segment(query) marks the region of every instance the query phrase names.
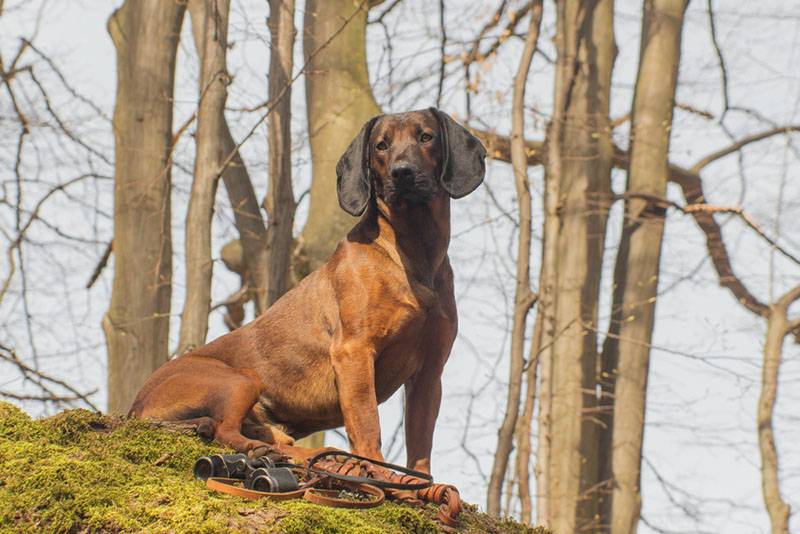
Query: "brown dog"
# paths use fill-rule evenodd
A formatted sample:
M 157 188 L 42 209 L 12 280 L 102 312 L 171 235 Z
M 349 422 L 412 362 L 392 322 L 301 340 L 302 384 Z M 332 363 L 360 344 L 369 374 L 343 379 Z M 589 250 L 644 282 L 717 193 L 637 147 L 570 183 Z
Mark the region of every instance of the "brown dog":
M 270 444 L 286 445 L 313 432 L 345 425 L 353 453 L 382 460 L 378 404 L 388 399 L 403 384 L 406 389 L 406 442 L 408 467 L 429 472 L 433 433 L 441 398 L 441 375 L 456 335 L 457 322 L 452 273 L 447 254 L 450 231 L 450 197 L 459 198 L 473 191 L 483 181 L 485 150 L 479 141 L 444 113 L 433 109 L 378 117 L 368 121 L 337 164 L 337 189 L 340 206 L 352 215 L 363 217 L 339 245 L 329 261 L 305 279 L 252 322 L 163 365 L 144 384 L 129 413 L 134 416 L 192 423 L 217 441 L 243 451 Z

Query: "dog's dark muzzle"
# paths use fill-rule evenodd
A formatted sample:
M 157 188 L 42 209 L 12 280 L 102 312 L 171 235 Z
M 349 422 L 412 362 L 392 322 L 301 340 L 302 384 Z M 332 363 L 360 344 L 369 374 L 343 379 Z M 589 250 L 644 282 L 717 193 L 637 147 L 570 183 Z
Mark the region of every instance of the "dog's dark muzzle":
M 391 178 L 388 182 L 385 193 L 385 200 L 391 204 L 401 201 L 412 202 L 427 202 L 433 199 L 437 191 L 436 185 L 433 179 L 425 173 L 420 172 L 411 166 L 405 165 L 392 167 Z

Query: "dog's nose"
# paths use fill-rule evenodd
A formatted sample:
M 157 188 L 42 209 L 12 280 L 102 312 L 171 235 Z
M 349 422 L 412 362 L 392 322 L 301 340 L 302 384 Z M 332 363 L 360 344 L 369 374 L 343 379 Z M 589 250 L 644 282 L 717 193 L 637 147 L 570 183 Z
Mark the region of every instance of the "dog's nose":
M 392 167 L 391 172 L 392 177 L 399 180 L 408 180 L 413 178 L 415 174 L 414 169 L 410 165 L 406 164 L 398 164 Z

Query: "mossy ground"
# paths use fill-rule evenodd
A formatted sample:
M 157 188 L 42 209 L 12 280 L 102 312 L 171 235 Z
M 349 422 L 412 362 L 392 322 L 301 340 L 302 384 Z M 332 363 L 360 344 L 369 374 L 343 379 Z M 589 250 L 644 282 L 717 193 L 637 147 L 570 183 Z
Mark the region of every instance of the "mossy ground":
M 83 410 L 71 410 L 47 419 L 33 420 L 13 405 L 0 402 L 0 532 L 205 532 L 366 533 L 434 533 L 442 530 L 435 520 L 435 507 L 419 508 L 390 503 L 365 511 L 328 508 L 303 501 L 281 502 L 249 501 L 209 491 L 192 477 L 191 469 L 197 457 L 223 450 L 193 437 L 144 422 L 106 417 Z M 503 532 L 544 534 L 543 530 L 533 529 L 508 521 L 497 521 L 468 507 L 462 515 L 458 532 Z

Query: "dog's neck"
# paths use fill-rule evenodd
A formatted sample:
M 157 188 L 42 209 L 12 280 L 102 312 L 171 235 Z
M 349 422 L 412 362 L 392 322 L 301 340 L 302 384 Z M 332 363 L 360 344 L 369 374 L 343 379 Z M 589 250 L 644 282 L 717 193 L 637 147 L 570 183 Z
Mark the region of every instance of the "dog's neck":
M 450 198 L 444 191 L 440 191 L 434 199 L 426 203 L 410 203 L 404 202 L 391 205 L 379 197 L 371 202 L 364 220 L 377 232 L 373 242 L 382 248 L 398 263 L 405 269 L 408 275 L 427 285 L 431 286 L 446 257 L 449 244 L 450 230 Z

